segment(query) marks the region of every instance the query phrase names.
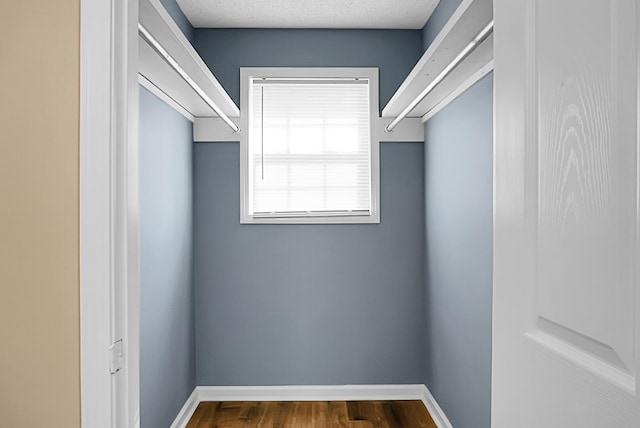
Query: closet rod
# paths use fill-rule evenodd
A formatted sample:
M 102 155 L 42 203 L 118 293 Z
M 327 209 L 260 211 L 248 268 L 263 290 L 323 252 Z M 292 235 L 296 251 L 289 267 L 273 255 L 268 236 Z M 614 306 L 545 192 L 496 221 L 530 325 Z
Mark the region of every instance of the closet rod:
M 232 121 L 202 89 L 180 66 L 177 62 L 148 31 L 142 24 L 138 23 L 138 27 L 139 33 L 153 48 L 180 76 L 202 99 L 208 106 L 212 108 L 225 123 L 236 133 L 240 131 L 239 127 Z
M 486 25 L 464 49 L 452 60 L 434 80 L 389 124 L 385 128 L 385 132 L 392 132 L 393 129 L 445 78 L 481 43 L 493 32 L 494 21 L 493 20 Z

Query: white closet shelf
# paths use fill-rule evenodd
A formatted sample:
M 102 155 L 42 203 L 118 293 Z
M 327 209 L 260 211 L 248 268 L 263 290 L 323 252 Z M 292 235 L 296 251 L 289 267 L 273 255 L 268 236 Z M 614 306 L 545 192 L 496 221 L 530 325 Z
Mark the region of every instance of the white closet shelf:
M 139 0 L 139 22 L 181 67 L 193 81 L 218 107 L 226 115 L 233 118 L 239 117 L 239 109 L 220 84 L 182 32 L 158 0 Z M 203 99 L 156 51 L 143 37 L 139 35 L 139 72 L 144 78 L 194 117 L 218 117 L 216 113 Z
M 385 107 L 382 112 L 382 118 L 395 118 L 423 91 L 493 18 L 493 0 L 463 0 L 460 5 Z M 425 121 L 490 71 L 493 67 L 493 35 L 490 35 L 416 106 L 407 116 L 414 118 L 421 118 Z

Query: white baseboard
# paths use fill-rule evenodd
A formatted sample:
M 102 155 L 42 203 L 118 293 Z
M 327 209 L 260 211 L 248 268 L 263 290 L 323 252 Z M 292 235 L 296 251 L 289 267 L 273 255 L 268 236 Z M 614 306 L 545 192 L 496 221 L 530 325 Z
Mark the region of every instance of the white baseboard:
M 431 394 L 424 384 L 409 384 L 405 385 L 331 385 L 309 386 L 200 386 L 196 387 L 172 424 L 170 428 L 184 428 L 192 416 L 200 402 L 209 401 L 350 401 L 373 400 L 421 400 L 431 415 L 438 428 L 452 428 L 452 426 Z
M 363 385 L 299 386 L 253 386 L 249 387 L 241 386 L 226 386 L 222 387 L 214 386 L 199 386 L 198 390 L 201 401 L 336 401 L 359 400 L 395 400 L 422 399 L 424 386 L 419 384 L 413 385 Z
M 196 387 L 187 400 L 171 425 L 170 428 L 182 428 L 186 427 L 186 426 L 193 415 L 200 401 L 205 401 L 199 399 L 198 394 L 198 387 Z
M 425 385 L 422 385 L 423 393 L 422 400 L 424 404 L 435 423 L 438 428 L 454 428 L 450 422 L 441 408 L 429 390 Z

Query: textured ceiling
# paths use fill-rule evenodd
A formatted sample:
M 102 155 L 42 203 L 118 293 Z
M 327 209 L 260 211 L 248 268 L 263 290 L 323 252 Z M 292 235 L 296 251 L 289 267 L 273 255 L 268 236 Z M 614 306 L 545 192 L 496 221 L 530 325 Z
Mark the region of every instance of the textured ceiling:
M 421 29 L 440 0 L 177 0 L 178 4 L 194 27 L 229 28 L 347 28 L 370 29 Z

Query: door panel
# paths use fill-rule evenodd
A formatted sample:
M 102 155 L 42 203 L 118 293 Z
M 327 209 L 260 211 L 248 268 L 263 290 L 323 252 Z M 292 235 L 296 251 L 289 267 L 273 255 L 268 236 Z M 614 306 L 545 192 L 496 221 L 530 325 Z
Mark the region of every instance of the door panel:
M 624 7 L 618 8 L 615 2 L 596 2 L 575 20 L 576 10 L 563 2 L 541 2 L 535 4 L 528 28 L 534 38 L 535 50 L 531 50 L 536 92 L 531 94 L 537 101 L 537 134 L 527 143 L 538 146 L 537 180 L 530 183 L 537 190 L 536 313 L 538 325 L 546 326 L 545 332 L 569 343 L 579 352 L 595 355 L 622 371 L 635 373 L 634 324 L 634 280 L 636 201 L 636 158 L 635 119 L 618 120 L 626 98 L 635 99 L 634 85 L 621 87 L 616 83 L 623 82 L 619 65 L 634 68 L 626 59 L 634 41 L 628 34 L 633 7 L 631 2 L 623 2 Z M 569 33 L 566 29 L 566 22 L 577 22 Z M 560 39 L 563 49 L 557 49 Z
M 531 0 L 527 1 L 497 0 L 494 6 L 496 25 L 495 39 L 496 135 L 494 294 L 494 426 L 636 426 L 640 426 L 640 410 L 637 389 L 639 299 L 638 289 L 638 9 L 635 1 Z

